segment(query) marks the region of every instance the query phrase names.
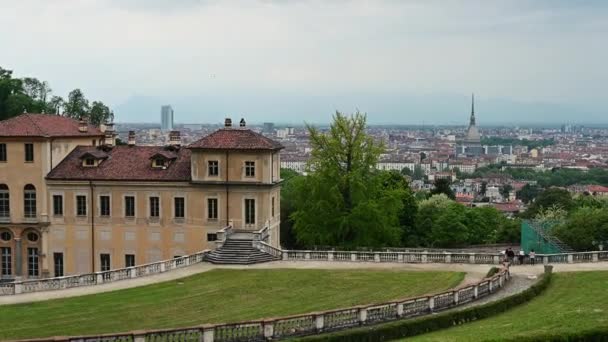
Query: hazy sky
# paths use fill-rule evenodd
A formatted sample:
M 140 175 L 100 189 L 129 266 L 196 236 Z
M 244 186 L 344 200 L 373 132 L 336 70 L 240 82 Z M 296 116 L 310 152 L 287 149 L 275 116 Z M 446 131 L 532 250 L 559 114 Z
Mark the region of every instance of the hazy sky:
M 64 96 L 73 88 L 80 87 L 88 98 L 103 100 L 116 111 L 118 121 L 159 121 L 160 104 L 173 104 L 178 122 L 220 122 L 224 116 L 244 116 L 251 121 L 277 121 L 282 122 L 327 121 L 335 109 L 351 112 L 357 108 L 368 113 L 370 122 L 429 123 L 467 123 L 471 91 L 476 93 L 479 123 L 526 121 L 608 122 L 608 1 L 543 0 L 467 1 L 410 1 L 286 0 L 282 1 L 144 0 L 0 0 L 0 66 L 14 70 L 16 76 L 34 76 L 48 81 L 57 94 Z

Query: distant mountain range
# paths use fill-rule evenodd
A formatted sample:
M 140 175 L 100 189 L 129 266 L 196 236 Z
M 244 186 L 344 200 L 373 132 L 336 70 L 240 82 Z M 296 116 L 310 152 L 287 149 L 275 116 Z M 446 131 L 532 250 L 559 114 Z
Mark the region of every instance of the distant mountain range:
M 470 96 L 438 95 L 416 96 L 400 94 L 370 94 L 318 95 L 261 92 L 245 94 L 240 91 L 238 95 L 210 94 L 177 97 L 133 96 L 126 101 L 114 107 L 117 122 L 151 122 L 160 121 L 160 105 L 171 104 L 175 112 L 175 122 L 184 123 L 221 123 L 225 117 L 239 118 L 244 117 L 248 122 L 255 123 L 270 122 L 290 124 L 313 123 L 328 123 L 334 111 L 352 112 L 358 109 L 367 113 L 369 124 L 424 124 L 467 125 L 470 112 Z M 477 95 L 475 109 L 478 125 L 495 125 L 577 123 L 588 123 L 601 124 L 608 123 L 608 113 L 592 108 L 546 103 L 532 103 L 518 102 L 505 99 L 486 99 Z

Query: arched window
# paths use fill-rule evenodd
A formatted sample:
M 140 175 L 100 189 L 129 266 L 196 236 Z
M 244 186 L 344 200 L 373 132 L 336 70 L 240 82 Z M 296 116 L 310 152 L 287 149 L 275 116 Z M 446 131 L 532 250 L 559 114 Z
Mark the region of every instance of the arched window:
M 0 220 L 2 219 L 6 219 L 10 217 L 10 207 L 9 194 L 9 190 L 8 186 L 4 184 L 0 184 Z
M 31 184 L 27 184 L 24 188 L 24 217 L 29 218 L 36 218 L 36 191 L 35 187 Z

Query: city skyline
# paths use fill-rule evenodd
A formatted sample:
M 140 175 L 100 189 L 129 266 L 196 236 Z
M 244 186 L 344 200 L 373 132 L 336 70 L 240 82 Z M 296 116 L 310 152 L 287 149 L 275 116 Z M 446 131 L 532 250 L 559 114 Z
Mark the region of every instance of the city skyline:
M 163 103 L 171 103 L 180 113 L 180 122 L 221 122 L 222 118 L 233 113 L 245 116 L 251 121 L 328 122 L 335 110 L 352 112 L 358 109 L 369 114 L 370 124 L 392 123 L 407 124 L 419 123 L 423 116 L 426 123 L 467 124 L 461 117 L 466 111 L 466 99 L 471 92 L 479 94 L 480 125 L 504 122 L 565 122 L 606 123 L 603 85 L 608 79 L 605 63 L 608 51 L 602 43 L 608 29 L 605 19 L 608 3 L 597 1 L 580 2 L 552 1 L 491 3 L 478 1 L 338 2 L 298 1 L 221 2 L 193 1 L 175 3 L 161 0 L 149 2 L 101 0 L 85 2 L 59 0 L 52 3 L 33 0 L 0 6 L 0 42 L 10 47 L 3 56 L 3 67 L 14 70 L 16 77 L 34 76 L 50 82 L 56 94 L 64 96 L 72 89 L 78 87 L 91 97 L 100 99 L 114 110 L 119 122 L 142 122 Z M 18 21 L 26 12 L 30 25 L 24 26 Z M 39 54 L 44 49 L 46 63 L 40 63 Z M 8 28 L 20 26 L 18 32 Z

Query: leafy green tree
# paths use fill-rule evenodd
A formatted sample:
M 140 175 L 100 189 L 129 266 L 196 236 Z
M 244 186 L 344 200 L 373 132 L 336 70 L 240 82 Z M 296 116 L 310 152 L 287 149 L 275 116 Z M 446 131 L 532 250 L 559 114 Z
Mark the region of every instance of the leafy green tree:
M 61 114 L 63 111 L 65 106 L 65 102 L 62 97 L 58 96 L 52 96 L 46 107 L 47 108 L 46 112 L 50 114 Z
M 293 249 L 298 247 L 295 234 L 293 230 L 294 223 L 293 220 L 292 215 L 295 211 L 296 192 L 295 192 L 298 187 L 299 186 L 295 183 L 302 182 L 303 177 L 295 171 L 288 169 L 281 169 L 281 177 L 283 181 L 281 189 L 281 204 L 280 208 L 281 220 L 280 228 L 281 244 L 284 248 Z
M 88 118 L 89 110 L 89 102 L 84 95 L 80 89 L 74 89 L 68 94 L 68 98 L 66 103 L 64 107 L 65 111 L 65 115 L 75 119 Z
M 12 78 L 12 71 L 0 67 L 0 121 L 20 114 L 27 110 L 32 104 L 32 99 L 28 97 L 24 90 L 22 80 L 18 79 Z
M 413 174 L 412 170 L 409 169 L 411 168 L 405 167 L 401 170 L 401 174 L 405 176 L 411 176 L 409 177 L 413 176 Z
M 535 200 L 538 195 L 540 191 L 539 187 L 535 185 L 526 184 L 522 189 L 516 192 L 516 197 L 521 200 L 525 203 L 529 203 Z
M 449 198 L 451 199 L 455 199 L 455 195 L 452 189 L 451 188 L 451 183 L 449 179 L 443 178 L 441 179 L 436 179 L 434 183 L 434 187 L 431 191 L 431 195 L 439 194 L 443 193 L 444 194 Z
M 412 178 L 415 180 L 420 180 L 424 179 L 425 173 L 424 175 L 424 171 L 422 168 L 420 164 L 416 164 L 414 168 L 413 174 Z
M 467 245 L 469 241 L 469 230 L 467 226 L 467 221 L 466 208 L 462 205 L 452 201 L 440 214 L 433 225 L 431 231 L 431 247 L 444 247 L 449 248 Z
M 574 205 L 574 202 L 571 195 L 567 190 L 558 188 L 549 188 L 540 193 L 536 199 L 528 209 L 523 213 L 522 217 L 527 218 L 533 218 L 544 209 L 556 206 L 566 211 L 568 211 L 572 209 Z
M 328 132 L 322 132 L 312 126 L 308 126 L 312 151 L 309 163 L 309 174 L 300 182 L 296 182 L 295 199 L 295 211 L 292 215 L 297 242 L 303 246 L 328 245 L 348 247 L 364 246 L 369 247 L 379 247 L 399 244 L 401 231 L 399 224 L 399 214 L 403 208 L 401 190 L 384 189 L 379 178 L 375 176 L 375 168 L 384 146 L 365 133 L 366 125 L 366 115 L 357 112 L 350 117 L 337 112 Z
M 99 101 L 94 101 L 91 106 L 89 110 L 88 117 L 89 122 L 95 125 L 99 125 L 108 122 L 112 122 L 114 115 L 110 108 Z
M 588 207 L 584 207 L 576 210 L 572 213 L 565 223 L 556 227 L 554 231 L 557 237 L 565 243 L 576 250 L 591 250 L 596 249 L 599 242 L 607 243 L 608 239 L 608 213 L 605 209 Z
M 503 198 L 508 199 L 509 197 L 510 192 L 514 189 L 513 188 L 510 184 L 504 184 L 500 189 L 500 193 Z
M 407 240 L 407 236 L 413 234 L 418 206 L 418 203 L 411 190 L 407 181 L 403 175 L 396 171 L 378 171 L 377 177 L 378 177 L 382 187 L 386 191 L 395 191 L 399 193 L 403 208 L 399 214 L 399 223 L 402 230 L 402 234 L 405 243 Z

